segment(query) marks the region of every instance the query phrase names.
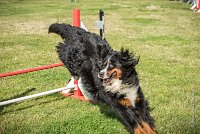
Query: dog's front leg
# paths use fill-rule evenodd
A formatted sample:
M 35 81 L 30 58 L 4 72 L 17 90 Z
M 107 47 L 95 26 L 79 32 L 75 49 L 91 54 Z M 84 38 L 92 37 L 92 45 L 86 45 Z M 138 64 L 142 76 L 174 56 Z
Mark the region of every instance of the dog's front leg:
M 99 98 L 106 102 L 107 104 L 111 106 L 112 110 L 113 108 L 115 112 L 120 119 L 123 124 L 125 125 L 126 129 L 127 129 L 132 133 L 134 133 L 135 129 L 136 128 L 138 127 L 137 123 L 137 119 L 138 120 L 136 115 L 135 114 L 131 109 L 132 108 L 125 107 L 121 105 L 120 105 L 118 101 L 114 99 L 112 99 L 112 97 L 108 95 L 108 93 L 103 89 L 102 89 L 98 91 Z

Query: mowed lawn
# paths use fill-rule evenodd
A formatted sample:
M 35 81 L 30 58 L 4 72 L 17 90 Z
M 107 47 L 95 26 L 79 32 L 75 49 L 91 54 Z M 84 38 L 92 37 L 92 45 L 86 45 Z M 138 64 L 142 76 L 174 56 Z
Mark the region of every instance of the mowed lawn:
M 77 0 L 77 2 L 67 2 L 67 0 L 0 0 L 0 73 L 52 64 L 60 62 L 55 51 L 55 47 L 61 39 L 61 38 L 53 34 L 48 34 L 48 28 L 51 24 L 56 22 L 63 23 L 72 23 L 72 9 L 77 8 L 81 8 L 81 19 L 89 30 L 98 34 L 98 30 L 95 25 L 98 15 L 99 9 L 105 10 L 105 36 L 110 45 L 116 50 L 120 50 L 121 47 L 127 48 L 138 56 L 140 56 L 140 61 L 137 66 L 137 70 L 139 75 L 141 86 L 146 97 L 149 101 L 151 109 L 151 114 L 154 118 L 158 134 L 198 134 L 200 131 L 200 15 L 191 11 L 189 5 L 178 1 L 160 0 Z M 28 100 L 18 103 L 2 107 L 0 107 L 0 134 L 61 134 L 127 134 L 127 131 L 110 108 L 103 104 L 95 105 L 70 98 L 66 98 L 58 93 L 55 94 Z M 64 87 L 70 78 L 69 72 L 63 67 L 58 67 L 52 69 L 34 72 L 26 74 L 10 77 L 0 78 L 0 101 L 11 99 L 57 88 Z

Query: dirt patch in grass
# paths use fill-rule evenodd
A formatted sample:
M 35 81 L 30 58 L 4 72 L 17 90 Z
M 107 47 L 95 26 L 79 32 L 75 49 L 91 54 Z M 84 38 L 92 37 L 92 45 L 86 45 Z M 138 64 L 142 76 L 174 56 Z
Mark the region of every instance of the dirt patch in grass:
M 148 6 L 146 6 L 146 10 L 147 9 L 152 11 L 161 10 L 160 6 L 152 5 Z

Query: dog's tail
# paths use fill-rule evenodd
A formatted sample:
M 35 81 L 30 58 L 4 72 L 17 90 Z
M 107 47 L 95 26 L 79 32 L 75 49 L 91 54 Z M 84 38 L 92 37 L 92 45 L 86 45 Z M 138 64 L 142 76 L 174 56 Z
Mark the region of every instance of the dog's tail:
M 83 30 L 83 29 L 71 26 L 72 25 L 62 23 L 62 24 L 57 23 L 53 23 L 51 26 L 50 24 L 49 31 L 47 32 L 51 33 L 55 33 L 61 36 L 62 39 L 69 38 L 73 37 L 77 32 Z

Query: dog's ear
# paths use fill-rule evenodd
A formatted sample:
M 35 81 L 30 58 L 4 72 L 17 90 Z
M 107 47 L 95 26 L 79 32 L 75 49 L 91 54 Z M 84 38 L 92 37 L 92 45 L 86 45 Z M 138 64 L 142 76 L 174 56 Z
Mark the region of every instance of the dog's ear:
M 138 64 L 139 60 L 140 57 L 134 58 L 136 57 L 132 57 L 132 58 L 128 60 L 126 64 L 128 64 L 130 66 L 136 66 Z
M 128 51 L 130 50 L 122 48 L 121 47 L 120 55 L 121 53 L 121 58 L 124 65 L 129 66 L 136 66 L 138 64 L 140 57 L 134 57 L 134 54 Z

